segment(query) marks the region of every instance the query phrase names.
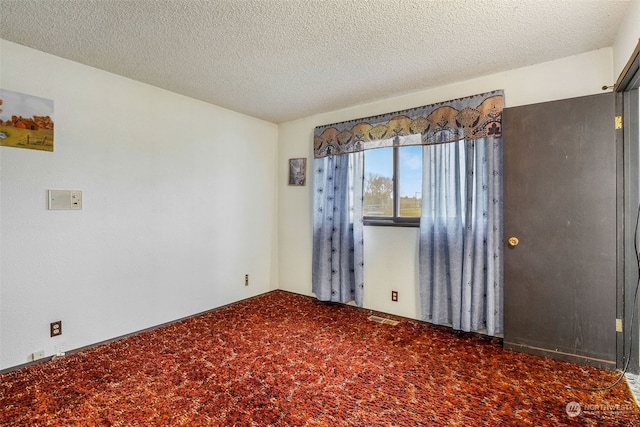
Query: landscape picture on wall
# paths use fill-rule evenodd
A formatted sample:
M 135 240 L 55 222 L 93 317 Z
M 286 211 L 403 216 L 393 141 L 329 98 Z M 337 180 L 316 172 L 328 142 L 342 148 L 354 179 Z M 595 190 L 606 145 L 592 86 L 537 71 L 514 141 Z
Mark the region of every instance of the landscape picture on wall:
M 4 146 L 49 151 L 54 151 L 54 123 L 53 118 L 54 102 L 51 100 L 8 90 L 0 89 L 0 146 Z

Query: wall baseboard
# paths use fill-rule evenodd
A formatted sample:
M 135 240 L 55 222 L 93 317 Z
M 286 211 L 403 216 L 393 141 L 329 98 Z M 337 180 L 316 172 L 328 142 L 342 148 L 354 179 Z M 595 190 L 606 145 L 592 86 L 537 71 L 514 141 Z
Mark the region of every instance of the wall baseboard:
M 279 290 L 272 290 L 247 298 L 197 313 L 177 319 L 147 328 L 98 342 L 74 349 L 66 351 L 64 356 L 52 355 L 36 360 L 2 369 L 0 369 L 0 375 L 26 368 L 30 366 L 48 362 L 55 358 L 64 357 L 96 347 L 133 336 L 160 328 L 192 318 L 200 316 L 229 306 L 239 302 L 253 299 L 272 292 L 276 292 Z
M 616 361 L 603 359 L 560 351 L 532 346 L 525 344 L 514 343 L 503 341 L 503 345 L 504 349 L 537 355 L 570 362 L 612 370 L 616 370 Z

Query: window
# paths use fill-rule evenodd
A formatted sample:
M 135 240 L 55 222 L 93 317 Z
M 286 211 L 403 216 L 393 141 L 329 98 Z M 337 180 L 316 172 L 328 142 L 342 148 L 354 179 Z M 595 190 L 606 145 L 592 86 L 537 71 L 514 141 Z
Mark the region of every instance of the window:
M 422 146 L 412 146 L 389 147 L 367 150 L 364 155 L 365 167 L 364 201 L 363 205 L 364 221 L 366 225 L 391 225 L 418 226 L 420 221 L 422 196 Z

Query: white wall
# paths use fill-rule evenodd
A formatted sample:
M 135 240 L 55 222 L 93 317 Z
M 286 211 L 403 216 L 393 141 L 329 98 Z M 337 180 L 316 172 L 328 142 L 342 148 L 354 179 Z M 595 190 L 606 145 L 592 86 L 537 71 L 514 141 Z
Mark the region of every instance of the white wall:
M 25 363 L 32 352 L 43 349 L 46 354 L 77 348 L 232 302 L 276 288 L 311 295 L 312 135 L 315 126 L 408 108 L 504 88 L 508 107 L 598 93 L 602 85 L 613 83 L 637 42 L 639 1 L 634 0 L 629 16 L 613 47 L 536 65 L 305 118 L 278 126 L 1 40 L 0 87 L 55 100 L 55 153 L 0 147 L 0 369 Z M 417 230 L 409 228 L 365 227 L 365 307 L 419 319 L 417 279 Z M 46 189 L 83 189 L 84 209 L 80 212 L 46 211 Z M 308 157 L 307 186 L 287 186 L 288 158 Z M 53 339 L 47 335 L 50 321 L 63 320 L 64 335 Z M 399 303 L 390 302 L 390 290 L 399 290 Z M 251 274 L 251 285 L 244 288 L 244 273 Z
M 315 126 L 390 112 L 476 94 L 496 89 L 504 89 L 507 106 L 516 106 L 600 93 L 603 85 L 610 85 L 613 81 L 612 62 L 612 48 L 607 48 L 571 57 L 423 91 L 395 98 L 318 115 L 280 125 L 279 150 L 279 280 L 280 288 L 311 296 L 312 217 L 312 167 L 308 172 L 307 187 L 290 187 L 286 185 L 287 162 L 289 158 L 307 157 L 312 165 L 312 135 Z M 413 318 L 420 318 L 418 299 L 417 274 L 417 229 L 365 226 L 365 290 L 364 307 Z M 390 302 L 390 293 L 392 289 L 399 291 L 399 301 L 395 303 Z
M 105 340 L 233 302 L 277 287 L 277 125 L 265 122 L 1 40 L 0 87 L 55 100 L 55 152 L 0 147 L 0 369 L 25 363 L 32 352 L 42 349 L 48 355 Z M 85 208 L 81 211 L 46 211 L 46 189 L 82 189 Z M 49 338 L 49 322 L 63 321 L 63 336 Z M 244 274 L 250 274 L 250 287 L 244 287 Z
M 628 10 L 624 20 L 618 32 L 613 48 L 613 56 L 614 80 L 617 80 L 630 58 L 640 39 L 640 0 L 633 0 Z

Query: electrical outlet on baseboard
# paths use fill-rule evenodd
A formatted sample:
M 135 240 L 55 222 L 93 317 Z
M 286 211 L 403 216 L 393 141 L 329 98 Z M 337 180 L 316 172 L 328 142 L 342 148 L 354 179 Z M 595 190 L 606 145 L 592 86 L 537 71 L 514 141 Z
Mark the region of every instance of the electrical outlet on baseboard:
M 35 361 L 41 359 L 45 357 L 45 353 L 44 350 L 40 350 L 33 352 L 30 356 L 30 360 L 33 361 Z

